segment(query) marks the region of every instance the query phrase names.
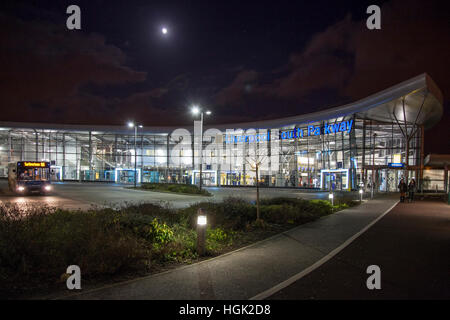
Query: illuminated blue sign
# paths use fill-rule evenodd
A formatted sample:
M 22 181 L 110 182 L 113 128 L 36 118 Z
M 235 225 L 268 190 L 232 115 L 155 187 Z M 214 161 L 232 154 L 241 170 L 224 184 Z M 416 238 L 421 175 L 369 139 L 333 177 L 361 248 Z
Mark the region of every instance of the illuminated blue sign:
M 388 167 L 398 168 L 402 168 L 406 165 L 403 163 L 388 163 Z
M 308 136 L 317 136 L 324 135 L 333 134 L 341 132 L 345 132 L 350 133 L 353 125 L 353 119 L 348 121 L 344 121 L 332 124 L 327 124 L 322 127 L 320 126 L 315 126 L 311 125 L 306 128 L 307 129 L 297 128 L 289 131 L 285 131 L 281 132 L 280 137 L 281 140 L 298 138 L 302 138 Z
M 261 134 L 240 135 L 226 135 L 226 139 L 225 142 L 228 143 L 248 142 L 250 142 L 248 143 L 269 141 L 270 139 L 270 131 L 265 132 L 267 133 Z
M 279 138 L 282 140 L 291 139 L 297 139 L 306 137 L 311 136 L 318 136 L 322 135 L 335 134 L 341 132 L 345 132 L 350 133 L 352 129 L 353 123 L 353 119 L 347 121 L 343 121 L 331 124 L 327 124 L 323 126 L 316 126 L 310 125 L 305 128 L 296 128 L 288 131 L 284 131 L 280 132 Z M 250 143 L 255 142 L 262 142 L 270 140 L 270 132 L 268 129 L 267 133 L 262 134 L 240 135 L 226 135 L 225 143 L 229 143 L 248 142 Z

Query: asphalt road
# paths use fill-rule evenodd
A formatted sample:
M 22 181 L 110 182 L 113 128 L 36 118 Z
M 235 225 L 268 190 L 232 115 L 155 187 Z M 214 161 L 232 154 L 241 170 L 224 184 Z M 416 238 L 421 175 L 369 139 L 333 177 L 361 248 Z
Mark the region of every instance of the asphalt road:
M 417 201 L 413 203 L 400 203 L 389 213 L 332 259 L 294 283 L 268 298 L 277 300 L 299 299 L 450 299 L 450 206 L 443 202 Z M 366 281 L 369 276 L 365 269 L 370 265 L 378 265 L 381 270 L 381 290 L 367 290 Z
M 185 207 L 200 201 L 219 201 L 229 196 L 237 196 L 249 200 L 256 200 L 256 192 L 255 188 L 207 188 L 214 196 L 210 197 L 164 193 L 130 189 L 128 185 L 123 185 L 99 183 L 77 183 L 73 182 L 53 184 L 54 190 L 51 194 L 44 196 L 37 195 L 19 196 L 12 194 L 8 189 L 7 180 L 0 180 L 0 202 L 9 202 L 16 203 L 20 205 L 36 205 L 40 204 L 59 207 L 69 209 L 80 209 L 85 210 L 93 206 L 100 206 L 115 207 L 127 204 L 134 204 L 147 202 L 158 203 L 166 203 L 175 208 Z M 293 189 L 262 189 L 260 191 L 261 198 L 276 197 L 282 196 L 309 199 L 322 198 L 326 198 L 327 193 L 323 192 L 315 192 L 311 193 Z

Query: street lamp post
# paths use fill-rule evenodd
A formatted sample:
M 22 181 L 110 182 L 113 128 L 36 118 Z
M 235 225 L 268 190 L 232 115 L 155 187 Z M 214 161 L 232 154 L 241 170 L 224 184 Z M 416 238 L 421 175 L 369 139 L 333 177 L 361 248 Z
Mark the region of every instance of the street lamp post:
M 204 113 L 199 107 L 195 106 L 192 109 L 192 113 L 195 114 L 199 114 L 200 112 L 200 162 L 199 173 L 200 177 L 199 186 L 200 192 L 202 189 L 202 164 L 203 144 L 203 125 Z M 210 115 L 211 113 L 211 111 L 205 111 L 206 115 Z
M 142 125 L 138 125 L 132 122 L 129 122 L 128 125 L 131 128 L 135 127 L 134 128 L 134 164 L 134 186 L 136 189 L 137 185 L 137 128 L 143 128 L 143 126 Z

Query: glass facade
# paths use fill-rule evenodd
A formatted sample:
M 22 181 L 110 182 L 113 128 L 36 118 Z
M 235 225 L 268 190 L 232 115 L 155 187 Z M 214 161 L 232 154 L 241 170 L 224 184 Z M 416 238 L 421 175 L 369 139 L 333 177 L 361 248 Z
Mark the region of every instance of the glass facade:
M 399 125 L 395 123 L 382 123 L 358 118 L 357 114 L 323 121 L 261 130 L 257 128 L 225 132 L 214 129 L 204 130 L 202 148 L 199 134 L 191 135 L 185 128 L 163 134 L 151 133 L 148 128 L 138 129 L 135 141 L 134 129 L 127 133 L 122 129 L 106 131 L 87 131 L 64 129 L 0 128 L 0 176 L 7 177 L 8 162 L 21 161 L 50 161 L 52 180 L 101 181 L 124 183 L 134 183 L 134 168 L 137 167 L 137 182 L 184 183 L 198 183 L 200 176 L 200 162 L 202 162 L 203 184 L 207 186 L 250 186 L 256 183 L 256 166 L 258 166 L 260 184 L 265 186 L 344 190 L 357 189 L 363 185 L 370 188 L 372 183 L 377 191 L 396 191 L 400 176 L 418 177 L 421 160 L 421 131 L 418 125 Z M 391 168 L 390 163 L 405 163 L 409 168 Z M 405 129 L 410 134 L 408 147 L 404 135 Z

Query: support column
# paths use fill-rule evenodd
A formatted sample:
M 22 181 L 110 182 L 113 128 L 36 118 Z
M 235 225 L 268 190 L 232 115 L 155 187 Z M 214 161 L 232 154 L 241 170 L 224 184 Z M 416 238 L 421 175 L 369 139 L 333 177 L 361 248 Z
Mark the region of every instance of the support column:
M 39 142 L 38 137 L 38 133 L 34 128 L 35 134 L 35 161 L 39 161 L 38 156 L 38 150 Z
M 361 178 L 363 185 L 364 190 L 366 186 L 366 173 L 365 166 L 366 142 L 366 120 L 363 120 L 363 124 L 362 151 L 362 157 L 361 174 Z
M 420 148 L 420 188 L 420 192 L 423 193 L 423 179 L 424 161 L 424 126 L 422 125 L 420 125 Z
M 170 138 L 169 134 L 167 134 L 166 145 L 166 177 L 166 183 L 169 183 L 169 162 L 170 161 L 169 154 L 169 142 Z
M 449 176 L 448 175 L 448 167 L 447 163 L 444 167 L 444 192 L 447 193 L 449 192 L 448 185 L 448 180 Z
M 143 174 L 144 158 L 144 141 L 143 134 L 142 132 L 141 139 L 141 156 L 140 158 L 141 162 L 140 179 L 141 183 L 143 183 Z
M 92 133 L 93 132 L 89 131 L 89 147 L 88 151 L 89 161 L 89 180 L 91 181 L 93 180 L 93 176 L 92 171 L 93 171 L 92 162 Z
M 63 133 L 62 143 L 63 145 L 63 151 L 62 149 L 63 157 L 63 163 L 61 173 L 61 179 L 63 182 L 65 175 L 65 169 L 66 165 L 65 161 L 66 159 L 65 144 L 65 133 Z
M 8 157 L 8 163 L 12 161 L 12 144 L 11 135 L 11 131 L 9 131 L 8 134 L 8 150 L 9 148 Z

